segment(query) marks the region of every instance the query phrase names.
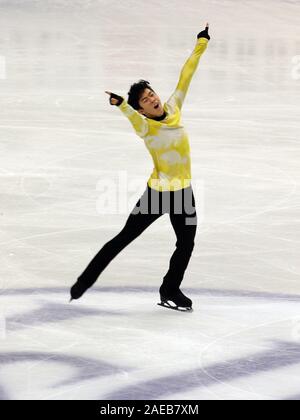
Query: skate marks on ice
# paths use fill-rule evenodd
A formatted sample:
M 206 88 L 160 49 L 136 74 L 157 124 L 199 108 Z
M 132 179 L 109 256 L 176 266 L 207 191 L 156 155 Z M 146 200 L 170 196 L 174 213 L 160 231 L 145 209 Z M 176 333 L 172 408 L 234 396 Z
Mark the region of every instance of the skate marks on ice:
M 13 331 L 25 328 L 31 328 L 35 326 L 46 324 L 54 324 L 68 320 L 82 318 L 92 316 L 115 316 L 120 315 L 120 311 L 116 312 L 92 308 L 76 306 L 45 302 L 41 301 L 39 304 L 39 308 L 14 315 L 6 318 L 6 327 L 8 331 Z
M 188 288 L 183 289 L 189 294 L 200 296 L 235 297 L 261 299 L 272 301 L 285 301 L 300 302 L 300 295 L 294 294 L 244 290 L 203 288 Z M 68 302 L 69 298 L 69 288 L 61 287 L 46 287 L 44 288 L 4 289 L 0 291 L 0 298 L 4 296 L 31 296 L 32 298 L 50 296 L 50 294 L 55 295 L 65 295 L 66 297 L 65 301 Z M 97 287 L 97 286 L 88 290 L 87 294 L 99 294 L 100 296 L 106 293 L 113 293 L 121 295 L 126 294 L 134 294 L 157 293 L 156 300 L 158 295 L 158 288 L 149 286 L 109 286 Z M 79 299 L 76 303 L 81 302 Z
M 121 389 L 116 392 L 106 395 L 106 399 L 111 400 L 128 400 L 159 399 L 162 397 L 167 398 L 174 394 L 184 393 L 193 388 L 206 388 L 220 383 L 225 384 L 229 382 L 240 378 L 244 378 L 281 368 L 288 367 L 300 363 L 300 344 L 279 341 L 274 343 L 272 348 L 266 351 L 248 356 L 244 358 L 227 361 L 209 366 L 182 372 L 178 374 L 158 378 Z
M 289 342 L 274 342 L 272 348 L 264 352 L 250 355 L 244 358 L 236 359 L 196 369 L 183 371 L 177 374 L 159 377 L 153 380 L 141 382 L 124 387 L 104 396 L 102 395 L 98 398 L 108 400 L 135 400 L 167 398 L 174 394 L 184 393 L 194 388 L 201 389 L 220 384 L 227 384 L 234 380 L 241 379 L 278 369 L 295 365 L 300 363 L 300 345 Z M 59 363 L 62 368 L 71 367 L 77 371 L 71 378 L 51 384 L 53 395 L 57 387 L 62 387 L 67 385 L 82 386 L 82 382 L 105 376 L 117 375 L 119 373 L 130 372 L 130 368 L 121 368 L 96 360 L 64 354 L 56 355 L 52 353 L 9 352 L 0 355 L 0 367 L 10 364 L 22 362 L 38 362 L 49 365 L 50 370 L 53 363 Z M 7 400 L 11 399 L 4 389 L 0 385 L 0 400 Z M 300 396 L 292 396 L 284 399 L 289 400 L 300 400 Z
M 209 342 L 198 342 L 198 335 L 194 340 L 195 348 L 200 349 L 197 357 L 191 353 L 190 357 L 195 359 L 195 368 L 187 368 L 183 366 L 179 373 L 175 366 L 175 360 L 171 360 L 170 369 L 162 375 L 157 367 L 150 376 L 146 369 L 137 361 L 133 369 L 129 356 L 123 363 L 114 363 L 113 353 L 105 359 L 101 348 L 121 344 L 124 352 L 128 345 L 121 337 L 114 340 L 110 334 L 102 338 L 101 332 L 96 341 L 94 336 L 86 335 L 86 330 L 81 326 L 81 322 L 92 324 L 92 329 L 101 331 L 101 318 L 106 323 L 112 321 L 112 330 L 118 325 L 118 314 L 126 328 L 129 317 L 133 322 L 137 317 L 145 319 L 143 337 L 157 333 L 151 322 L 157 322 L 156 300 L 157 287 L 105 287 L 91 289 L 88 296 L 72 305 L 61 303 L 65 296 L 67 301 L 69 289 L 59 288 L 3 290 L 0 297 L 6 307 L 14 300 L 22 299 L 22 313 L 15 310 L 6 317 L 7 338 L 4 342 L 7 351 L 0 352 L 0 369 L 10 373 L 18 372 L 21 362 L 24 366 L 37 365 L 35 372 L 40 368 L 52 372 L 53 364 L 60 366 L 61 374 L 52 374 L 49 382 L 43 384 L 42 397 L 52 399 L 58 396 L 72 395 L 73 388 L 83 388 L 90 398 L 111 399 L 139 399 L 172 398 L 173 394 L 184 394 L 196 390 L 200 392 L 214 389 L 216 385 L 232 386 L 232 381 L 255 378 L 262 374 L 292 367 L 300 363 L 300 343 L 281 339 L 280 335 L 265 336 L 272 324 L 289 317 L 291 313 L 283 314 L 270 322 L 266 315 L 257 323 L 234 332 L 231 336 L 238 338 L 246 329 L 254 331 L 265 323 L 264 335 L 259 335 L 254 340 L 259 340 L 253 345 L 249 345 L 247 353 L 216 361 L 204 362 L 203 356 L 227 345 L 226 340 L 231 337 L 223 331 L 218 338 L 211 336 Z M 191 295 L 204 296 L 208 306 L 214 304 L 210 312 L 210 318 L 219 305 L 229 307 L 237 299 L 238 305 L 245 305 L 244 316 L 251 318 L 252 314 L 247 312 L 250 298 L 250 304 L 264 303 L 267 311 L 278 312 L 277 303 L 293 304 L 295 314 L 297 309 L 294 305 L 300 302 L 300 296 L 287 294 L 230 290 L 198 289 L 188 289 Z M 189 318 L 190 330 L 198 329 L 197 323 L 205 316 L 206 309 L 195 306 L 196 311 Z M 18 399 L 15 389 L 5 388 L 6 380 L 1 378 L 0 389 L 0 399 Z M 59 350 L 51 344 L 59 342 L 59 334 L 71 334 L 74 340 L 77 331 L 80 335 L 75 344 L 68 345 L 70 337 Z M 172 320 L 181 323 L 186 317 L 169 310 L 168 314 L 159 314 L 166 324 L 172 326 Z M 95 345 L 102 341 L 99 352 L 100 360 L 86 349 L 85 344 L 92 339 Z M 106 393 L 103 389 L 95 396 L 94 381 L 100 380 L 108 374 Z M 41 329 L 49 329 L 50 338 L 48 342 L 37 342 Z M 16 346 L 12 347 L 10 340 L 16 339 L 26 351 L 16 352 Z M 133 323 L 126 334 L 138 334 L 140 325 Z M 148 300 L 138 305 L 134 304 L 145 294 L 154 294 Z M 36 340 L 34 349 L 29 347 L 27 338 Z M 72 332 L 67 324 L 68 320 L 77 323 Z M 282 385 L 281 394 L 283 398 L 289 396 Z M 36 395 L 33 390 L 25 396 L 33 399 Z M 110 301 L 115 293 L 117 300 Z M 291 399 L 298 399 L 295 392 Z M 56 329 L 51 329 L 55 323 Z
M 73 305 L 58 303 L 63 301 L 67 302 L 68 290 L 51 288 L 47 289 L 38 289 L 34 288 L 29 290 L 3 290 L 0 296 L 2 312 L 5 319 L 5 333 L 2 341 L 3 345 L 0 355 L 0 371 L 2 375 L 0 382 L 0 400 L 19 399 L 31 399 L 36 397 L 35 392 L 41 392 L 42 399 L 63 396 L 66 388 L 70 387 L 81 388 L 85 382 L 126 372 L 130 372 L 131 368 L 122 367 L 97 358 L 93 359 L 90 354 L 79 352 L 74 355 L 74 348 L 82 347 L 85 341 L 80 332 L 80 327 L 69 328 L 64 322 L 83 319 L 113 319 L 115 315 L 122 316 L 122 311 L 116 312 L 86 305 Z M 36 380 L 39 376 L 39 371 L 43 377 L 44 371 L 49 371 L 49 379 L 39 388 L 36 384 Z M 14 386 L 12 391 L 9 385 L 15 381 L 15 376 L 19 377 L 17 382 L 22 383 L 21 397 Z M 27 351 L 2 351 L 7 345 L 10 350 L 25 348 Z M 62 344 L 61 340 L 63 336 L 68 336 L 66 345 Z M 101 325 L 94 323 L 95 327 L 101 329 Z M 17 344 L 10 344 L 11 341 Z M 62 294 L 67 296 L 62 298 Z
M 46 352 L 8 352 L 6 353 L 0 353 L 0 368 L 4 367 L 10 364 L 17 364 L 24 362 L 29 366 L 32 362 L 35 366 L 39 363 L 42 366 L 48 365 L 49 370 L 50 372 L 54 364 L 59 364 L 62 372 L 67 368 L 71 368 L 74 373 L 68 376 L 69 378 L 57 381 L 48 386 L 50 394 L 56 395 L 55 389 L 69 385 L 82 385 L 82 381 L 87 381 L 106 376 L 116 375 L 117 373 L 130 372 L 131 368 L 118 367 L 103 361 L 80 356 L 77 357 L 71 354 L 57 354 Z M 0 386 L 0 400 L 7 400 L 11 399 L 3 387 Z M 27 367 L 27 379 L 30 383 L 30 367 Z M 61 377 L 65 377 L 65 373 L 61 373 Z M 24 388 L 26 387 L 26 383 L 24 380 Z

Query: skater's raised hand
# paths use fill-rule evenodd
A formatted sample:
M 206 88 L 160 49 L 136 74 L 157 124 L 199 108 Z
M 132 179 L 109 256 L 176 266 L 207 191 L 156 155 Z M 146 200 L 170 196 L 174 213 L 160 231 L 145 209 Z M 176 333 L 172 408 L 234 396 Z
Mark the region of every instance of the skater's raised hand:
M 121 98 L 120 96 L 108 91 L 105 91 L 105 93 L 107 93 L 110 97 L 110 103 L 111 105 L 115 105 L 118 106 L 122 104 L 123 100 L 122 96 Z
M 202 38 L 206 38 L 206 39 L 210 40 L 210 37 L 208 33 L 209 25 L 209 23 L 206 23 L 206 25 L 205 30 L 201 31 L 198 35 L 197 37 L 198 39 L 202 37 Z

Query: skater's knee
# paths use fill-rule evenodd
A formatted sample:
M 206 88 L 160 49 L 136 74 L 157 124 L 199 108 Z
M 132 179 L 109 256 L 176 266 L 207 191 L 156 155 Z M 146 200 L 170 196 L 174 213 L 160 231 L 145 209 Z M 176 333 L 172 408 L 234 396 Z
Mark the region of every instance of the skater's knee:
M 125 246 L 134 240 L 138 235 L 138 234 L 135 230 L 128 227 L 129 226 L 124 226 L 124 227 L 112 240 L 107 243 L 119 246 Z
M 103 247 L 108 249 L 122 246 L 123 242 L 124 244 L 125 236 L 121 233 L 123 232 L 120 232 L 105 244 Z

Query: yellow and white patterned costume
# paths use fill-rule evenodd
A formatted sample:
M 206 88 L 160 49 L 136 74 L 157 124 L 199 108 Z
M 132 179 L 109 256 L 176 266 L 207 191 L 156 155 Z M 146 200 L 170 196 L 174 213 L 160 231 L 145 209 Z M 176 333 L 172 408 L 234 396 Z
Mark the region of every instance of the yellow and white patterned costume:
M 154 167 L 153 171 L 148 181 L 148 186 L 158 191 L 174 191 L 189 187 L 191 184 L 191 167 L 190 148 L 188 136 L 181 122 L 181 109 L 192 78 L 197 68 L 201 56 L 207 48 L 208 40 L 202 37 L 197 40 L 196 45 L 191 55 L 183 66 L 178 84 L 175 91 L 163 106 L 164 110 L 167 114 L 165 119 L 159 121 L 145 117 L 129 105 L 125 99 L 119 107 L 131 123 L 137 135 L 142 138 L 153 159 Z

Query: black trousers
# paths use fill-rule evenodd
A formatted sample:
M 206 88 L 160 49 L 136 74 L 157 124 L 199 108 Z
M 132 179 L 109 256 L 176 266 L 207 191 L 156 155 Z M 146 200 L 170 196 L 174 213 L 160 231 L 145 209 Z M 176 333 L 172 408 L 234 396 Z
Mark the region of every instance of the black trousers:
M 164 277 L 161 289 L 166 293 L 172 293 L 178 290 L 182 281 L 194 247 L 194 242 L 197 226 L 197 218 L 194 194 L 191 186 L 187 188 L 177 191 L 166 191 L 160 192 L 153 189 L 148 186 L 142 196 L 138 201 L 129 216 L 123 229 L 113 239 L 106 243 L 93 259 L 78 279 L 82 283 L 89 287 L 94 283 L 102 272 L 108 265 L 120 252 L 143 232 L 148 227 L 161 216 L 168 213 L 177 238 L 175 251 L 171 257 L 168 271 Z M 156 262 L 149 259 L 150 264 Z

